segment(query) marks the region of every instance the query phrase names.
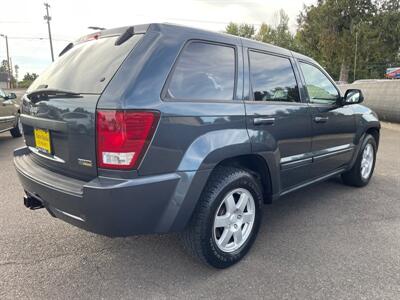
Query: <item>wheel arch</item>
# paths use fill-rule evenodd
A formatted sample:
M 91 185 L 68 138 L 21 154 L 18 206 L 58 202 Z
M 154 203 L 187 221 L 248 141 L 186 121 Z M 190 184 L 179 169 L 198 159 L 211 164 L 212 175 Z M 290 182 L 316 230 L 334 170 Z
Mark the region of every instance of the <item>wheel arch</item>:
M 355 151 L 351 160 L 346 170 L 350 170 L 354 165 L 359 154 L 360 150 L 360 148 L 367 135 L 371 135 L 374 139 L 376 143 L 377 148 L 378 147 L 380 138 L 380 126 L 370 126 L 368 127 L 362 131 L 362 133 L 358 139 L 358 143 L 356 145 Z
M 379 146 L 380 134 L 380 129 L 377 127 L 371 127 L 367 129 L 365 133 L 368 134 L 372 135 L 375 140 L 377 148 Z
M 200 200 L 205 188 L 213 173 L 218 168 L 222 166 L 227 166 L 240 168 L 248 171 L 260 180 L 263 194 L 264 203 L 269 203 L 279 195 L 279 164 L 276 163 L 277 160 L 276 153 L 270 151 L 259 153 L 252 153 L 251 145 L 246 129 L 228 129 L 224 130 L 212 131 L 197 138 L 188 148 L 183 156 L 177 171 L 181 173 L 189 171 L 192 175 L 188 179 L 181 182 L 182 188 L 176 188 L 175 196 L 179 201 L 179 211 L 172 228 L 178 231 L 186 226 Z
M 267 163 L 263 157 L 257 154 L 246 154 L 228 158 L 223 160 L 215 166 L 214 170 L 219 167 L 234 167 L 242 169 L 247 171 L 250 173 L 259 181 L 262 188 L 264 203 L 272 203 L 272 198 L 273 192 L 270 169 Z
M 180 192 L 177 194 L 182 194 L 184 197 L 181 202 L 179 211 L 175 220 L 171 227 L 173 231 L 181 231 L 186 227 L 200 201 L 203 192 L 214 172 L 219 168 L 224 166 L 229 167 L 234 167 L 243 169 L 249 172 L 260 181 L 262 189 L 264 204 L 271 203 L 277 191 L 274 187 L 274 176 L 266 160 L 261 155 L 248 153 L 225 158 L 221 160 L 210 169 L 200 169 L 193 173 L 193 178 L 189 178 L 185 179 L 185 192 Z M 182 191 L 181 189 L 177 188 L 177 191 Z

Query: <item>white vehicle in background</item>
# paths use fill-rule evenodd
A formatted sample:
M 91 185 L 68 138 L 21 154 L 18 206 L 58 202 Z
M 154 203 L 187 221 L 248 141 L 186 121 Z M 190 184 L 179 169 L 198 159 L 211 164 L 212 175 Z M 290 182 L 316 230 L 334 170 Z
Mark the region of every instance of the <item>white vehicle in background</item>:
M 17 103 L 16 98 L 17 98 L 15 93 L 6 94 L 1 88 L 0 91 L 0 132 L 10 131 L 11 135 L 16 138 L 17 137 L 21 137 L 22 133 L 22 127 L 19 120 L 19 106 Z

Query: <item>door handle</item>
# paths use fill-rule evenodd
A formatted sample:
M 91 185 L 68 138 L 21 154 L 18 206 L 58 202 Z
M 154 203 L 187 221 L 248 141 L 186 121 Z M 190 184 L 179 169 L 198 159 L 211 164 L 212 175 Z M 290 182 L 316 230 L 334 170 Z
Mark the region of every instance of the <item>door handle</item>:
M 326 123 L 328 121 L 329 117 L 325 117 L 318 116 L 314 117 L 314 121 L 317 123 Z
M 254 118 L 253 120 L 253 124 L 256 125 L 270 125 L 274 124 L 275 120 L 275 118 L 271 117 L 273 118 Z

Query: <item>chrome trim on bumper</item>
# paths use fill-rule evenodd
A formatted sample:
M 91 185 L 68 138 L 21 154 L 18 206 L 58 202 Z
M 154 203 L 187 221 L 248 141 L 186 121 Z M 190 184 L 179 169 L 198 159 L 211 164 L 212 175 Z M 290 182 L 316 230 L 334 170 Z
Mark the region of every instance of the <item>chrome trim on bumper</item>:
M 62 159 L 58 157 L 53 155 L 51 156 L 44 154 L 41 151 L 34 147 L 30 146 L 28 146 L 29 150 L 35 154 L 41 157 L 54 161 L 61 163 L 66 163 L 65 160 Z

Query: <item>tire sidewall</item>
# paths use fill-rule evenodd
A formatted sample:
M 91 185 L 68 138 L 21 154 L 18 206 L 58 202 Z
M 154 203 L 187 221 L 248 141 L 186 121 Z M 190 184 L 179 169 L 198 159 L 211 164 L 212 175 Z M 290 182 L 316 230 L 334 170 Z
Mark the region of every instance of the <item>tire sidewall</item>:
M 357 173 L 361 182 L 363 186 L 368 184 L 374 172 L 376 160 L 377 146 L 375 140 L 371 135 L 367 135 L 362 144 L 357 162 Z M 369 178 L 363 178 L 361 175 L 361 163 L 363 155 L 364 150 L 367 145 L 368 144 L 372 144 L 371 145 L 373 149 L 373 163 L 371 171 L 368 177 Z
M 14 138 L 21 137 L 23 133 L 20 129 L 20 115 L 18 115 L 16 123 L 14 129 L 13 127 L 10 131 L 11 134 Z M 21 125 L 22 127 L 22 124 Z
M 210 264 L 218 268 L 224 268 L 233 264 L 240 260 L 249 250 L 254 242 L 258 232 L 260 224 L 262 209 L 261 211 L 262 194 L 258 185 L 254 178 L 246 173 L 243 173 L 233 180 L 221 187 L 212 203 L 204 230 L 203 235 L 205 243 L 203 244 L 205 248 L 203 249 L 205 252 Z M 246 242 L 238 249 L 232 252 L 227 253 L 219 249 L 215 242 L 213 234 L 214 217 L 224 198 L 228 193 L 237 188 L 243 188 L 248 190 L 253 196 L 255 207 L 255 218 L 252 230 Z
M 20 115 L 18 115 L 18 118 L 16 127 L 18 131 L 18 132 L 21 136 L 23 133 L 23 129 L 21 121 Z

